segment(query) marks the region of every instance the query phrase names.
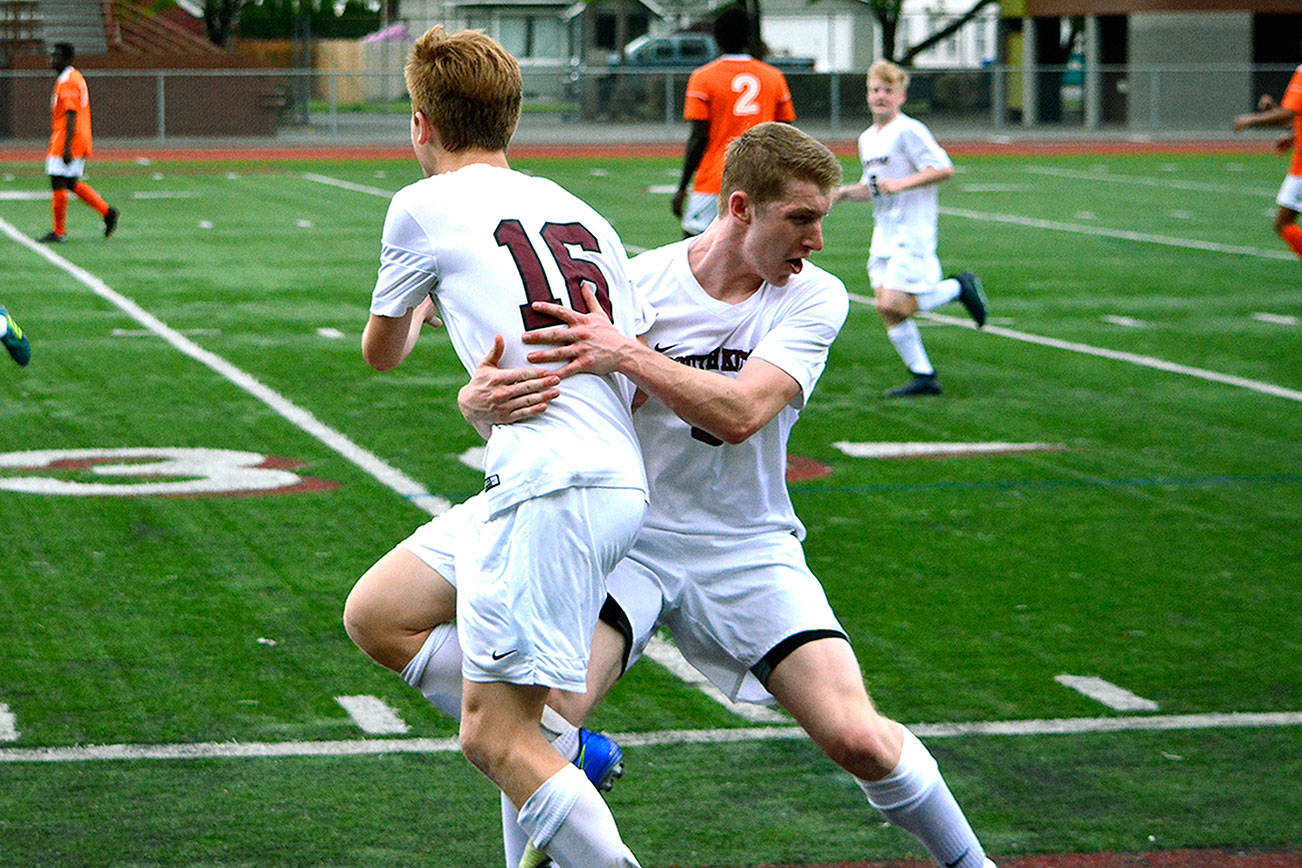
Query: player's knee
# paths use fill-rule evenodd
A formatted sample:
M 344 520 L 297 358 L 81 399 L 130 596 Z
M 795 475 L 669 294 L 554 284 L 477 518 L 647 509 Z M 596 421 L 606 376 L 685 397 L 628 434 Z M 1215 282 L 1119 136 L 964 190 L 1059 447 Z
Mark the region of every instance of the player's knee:
M 1295 223 L 1297 218 L 1295 214 L 1278 213 L 1274 220 L 1274 230 L 1277 235 L 1282 235 L 1287 227 Z
M 831 739 L 824 741 L 823 750 L 837 765 L 859 778 L 866 780 L 880 779 L 890 773 L 898 763 L 899 748 L 885 718 L 875 717 L 848 721 L 842 724 Z
M 462 753 L 471 764 L 490 777 L 496 779 L 495 771 L 501 767 L 510 751 L 509 739 L 502 738 L 503 730 L 490 724 L 483 712 L 475 706 L 473 702 L 468 702 L 464 708 L 459 730 L 459 741 Z
M 354 589 L 345 602 L 342 619 L 345 632 L 358 648 L 381 665 L 400 671 L 403 665 L 394 665 L 400 656 L 397 651 L 387 639 L 389 635 L 371 607 L 367 605 L 366 598 Z
M 878 298 L 875 305 L 878 315 L 886 325 L 894 325 L 908 318 L 909 314 L 905 307 L 893 299 Z

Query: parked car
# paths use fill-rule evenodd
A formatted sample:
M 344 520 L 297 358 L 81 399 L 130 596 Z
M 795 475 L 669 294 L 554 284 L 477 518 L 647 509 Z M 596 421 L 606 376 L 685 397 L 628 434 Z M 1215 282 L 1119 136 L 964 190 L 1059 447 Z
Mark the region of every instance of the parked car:
M 720 51 L 713 37 L 707 34 L 691 33 L 680 33 L 663 36 L 641 36 L 629 42 L 622 56 L 618 54 L 612 54 L 608 65 L 633 67 L 644 69 L 693 69 L 718 56 Z M 814 58 L 782 55 L 770 55 L 764 60 L 782 70 L 813 70 L 815 63 Z

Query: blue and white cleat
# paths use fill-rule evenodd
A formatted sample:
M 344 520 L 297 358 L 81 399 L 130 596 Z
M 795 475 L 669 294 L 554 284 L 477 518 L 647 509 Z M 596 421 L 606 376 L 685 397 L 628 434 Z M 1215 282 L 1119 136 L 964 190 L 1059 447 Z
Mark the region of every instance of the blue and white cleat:
M 601 792 L 609 792 L 617 781 L 623 775 L 624 767 L 622 749 L 606 735 L 579 728 L 579 745 L 577 757 L 573 760 L 573 764 L 583 771 L 596 789 Z
M 4 322 L 6 329 L 0 337 L 0 341 L 19 366 L 26 366 L 30 359 L 30 343 L 23 331 L 8 313 L 4 307 L 0 305 L 0 319 Z M 616 745 L 614 750 L 619 751 Z M 579 755 L 582 756 L 582 747 Z

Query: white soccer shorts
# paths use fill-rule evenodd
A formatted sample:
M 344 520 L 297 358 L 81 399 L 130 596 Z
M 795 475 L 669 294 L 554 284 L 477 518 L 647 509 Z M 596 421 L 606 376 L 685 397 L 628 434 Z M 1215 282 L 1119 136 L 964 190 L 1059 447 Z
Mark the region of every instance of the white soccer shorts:
M 718 215 L 718 193 L 702 193 L 693 191 L 688 194 L 684 207 L 682 226 L 684 233 L 692 235 L 697 235 L 704 231 Z
M 79 178 L 84 174 L 85 164 L 85 158 L 76 158 L 66 163 L 61 156 L 46 156 L 46 175 L 64 178 Z
M 487 517 L 486 497 L 480 493 L 432 518 L 398 545 L 408 551 L 434 570 L 455 588 L 457 584 L 456 561 L 458 549 L 473 540 Z
M 1302 213 L 1302 176 L 1290 174 L 1285 177 L 1275 201 L 1278 206 Z
M 757 536 L 687 535 L 644 528 L 630 552 L 609 577 L 609 592 L 628 617 L 634 633 L 629 665 L 639 657 L 659 626 L 667 626 L 681 654 L 732 700 L 762 703 L 774 701 L 753 671 L 783 641 L 802 633 L 845 635 L 818 580 L 807 567 L 800 542 L 790 533 L 774 532 Z
M 871 286 L 875 289 L 889 289 L 914 294 L 931 291 L 942 278 L 941 265 L 935 251 L 912 251 L 902 248 L 887 256 L 872 256 L 866 264 Z
M 607 593 L 606 577 L 632 545 L 645 513 L 645 497 L 639 489 L 585 487 L 564 489 L 527 500 L 489 516 L 468 545 L 458 546 L 455 571 L 459 574 L 457 616 L 463 655 L 463 677 L 470 681 L 538 685 L 579 693 L 585 692 L 592 635 Z

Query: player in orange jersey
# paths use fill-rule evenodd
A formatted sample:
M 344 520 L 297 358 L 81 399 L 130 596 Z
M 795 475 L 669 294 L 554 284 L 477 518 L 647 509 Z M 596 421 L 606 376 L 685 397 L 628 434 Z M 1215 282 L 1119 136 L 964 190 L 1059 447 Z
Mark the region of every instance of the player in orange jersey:
M 691 123 L 681 178 L 672 201 L 672 212 L 681 220 L 685 238 L 701 233 L 717 215 L 725 152 L 731 142 L 751 127 L 770 121 L 793 121 L 795 114 L 787 83 L 781 71 L 746 54 L 749 24 L 748 14 L 738 5 L 724 10 L 715 20 L 714 35 L 723 55 L 692 72 L 688 82 L 683 117 Z M 695 180 L 688 196 L 688 184 Z
M 1293 155 L 1289 170 L 1277 196 L 1278 209 L 1274 224 L 1275 231 L 1298 257 L 1302 260 L 1302 228 L 1296 223 L 1302 208 L 1302 65 L 1292 75 L 1283 98 L 1277 105 L 1270 95 L 1263 95 L 1258 101 L 1258 112 L 1237 116 L 1234 121 L 1234 129 L 1238 131 L 1254 126 L 1275 126 L 1292 125 L 1292 132 L 1279 138 L 1276 143 L 1278 149 L 1284 151 L 1293 148 Z
M 54 44 L 51 55 L 51 67 L 58 75 L 51 101 L 51 134 L 45 168 L 51 180 L 53 229 L 39 240 L 46 243 L 60 243 L 66 240 L 66 216 L 69 190 L 94 210 L 103 218 L 105 238 L 110 236 L 116 228 L 119 212 L 104 201 L 90 185 L 80 179 L 92 150 L 91 118 L 87 85 L 81 73 L 72 66 L 74 51 L 72 44 L 62 42 Z

